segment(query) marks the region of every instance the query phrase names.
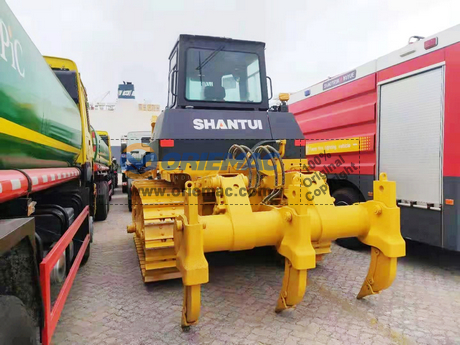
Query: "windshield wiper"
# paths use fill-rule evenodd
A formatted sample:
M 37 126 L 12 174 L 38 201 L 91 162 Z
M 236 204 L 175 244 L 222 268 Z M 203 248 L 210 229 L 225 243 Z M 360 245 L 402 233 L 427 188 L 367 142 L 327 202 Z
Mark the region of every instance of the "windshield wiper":
M 198 70 L 199 70 L 201 75 L 201 69 L 210 61 L 221 51 L 223 50 L 225 46 L 221 46 L 221 47 L 215 50 L 201 63 L 199 61 L 199 66 L 195 69 Z M 199 57 L 201 61 L 201 57 L 199 55 Z
M 202 71 L 200 65 L 201 67 L 201 51 L 198 51 L 199 55 L 199 67 L 198 65 L 199 69 L 200 83 L 201 87 L 203 85 L 203 81 L 202 76 L 203 78 L 202 73 Z

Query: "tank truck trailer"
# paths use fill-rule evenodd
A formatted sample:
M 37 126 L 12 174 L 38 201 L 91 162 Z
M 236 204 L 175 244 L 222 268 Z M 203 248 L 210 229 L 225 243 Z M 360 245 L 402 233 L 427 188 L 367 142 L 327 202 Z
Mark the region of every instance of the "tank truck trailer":
M 144 283 L 182 277 L 184 288 L 182 327 L 186 329 L 198 322 L 201 302 L 200 287 L 209 281 L 208 264 L 204 254 L 208 252 L 245 250 L 261 246 L 274 246 L 285 259 L 285 275 L 275 311 L 280 312 L 301 302 L 307 286 L 307 270 L 315 268 L 317 258 L 329 252 L 331 241 L 346 237 L 355 237 L 371 247 L 371 262 L 367 276 L 358 294 L 359 298 L 378 293 L 391 285 L 396 275 L 397 258 L 405 255 L 405 243 L 400 233 L 399 210 L 396 204 L 396 186 L 383 171 L 374 183 L 373 200 L 348 206 L 335 207 L 324 175 L 308 169 L 304 137 L 293 115 L 287 111 L 287 95 L 281 95 L 282 104 L 269 109 L 269 96 L 267 80 L 271 90 L 271 80 L 266 76 L 264 43 L 203 36 L 180 35 L 169 57 L 168 107 L 152 123 L 152 135 L 150 143 L 153 169 L 149 170 L 150 179 L 134 180 L 132 184 L 132 223 L 126 229 L 134 235 Z
M 112 148 L 110 136 L 107 131 L 96 131 L 100 138 L 101 138 L 108 148 L 108 160 L 106 164 L 109 167 L 108 176 L 110 182 L 110 197 L 114 194 L 114 189 L 118 187 L 118 174 L 119 166 L 117 161 L 112 152 Z
M 72 60 L 42 56 L 4 1 L 0 0 L 0 320 L 0 343 L 36 343 L 39 328 L 42 344 L 49 344 L 79 266 L 85 264 L 89 258 L 93 219 L 106 219 L 108 208 L 108 181 L 104 172 L 106 168 L 98 159 L 100 154 L 95 132 L 91 130 L 88 116 L 86 92 L 76 65 Z M 50 283 L 64 282 L 52 309 Z

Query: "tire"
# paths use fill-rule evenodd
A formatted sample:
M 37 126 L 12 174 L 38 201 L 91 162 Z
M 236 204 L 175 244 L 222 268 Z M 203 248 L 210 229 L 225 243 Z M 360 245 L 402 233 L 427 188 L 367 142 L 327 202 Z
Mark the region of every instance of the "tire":
M 80 266 L 84 266 L 87 262 L 90 256 L 90 247 L 91 243 L 93 240 L 93 220 L 91 216 L 89 219 L 90 224 L 89 225 L 90 242 L 89 242 L 86 250 L 82 259 Z
M 61 256 L 56 264 L 52 269 L 51 272 L 50 281 L 52 285 L 55 284 L 60 284 L 64 282 L 70 269 L 71 264 L 71 260 L 69 258 L 69 251 L 66 247 L 66 249 Z
M 132 201 L 131 194 L 132 180 L 130 179 L 128 179 L 127 191 L 128 197 L 128 208 L 131 213 L 132 211 Z
M 332 197 L 336 198 L 334 202 L 336 206 L 340 206 L 353 205 L 354 203 L 363 201 L 363 199 L 358 191 L 352 188 L 344 187 L 346 188 L 341 188 L 333 192 Z M 354 250 L 359 250 L 367 248 L 368 246 L 362 243 L 358 238 L 354 237 L 350 237 L 348 238 L 341 238 L 336 240 L 336 243 L 340 246 L 347 249 Z
M 81 262 L 80 265 L 80 266 L 84 266 L 87 262 L 89 260 L 90 254 L 90 247 L 91 243 L 88 243 L 88 245 Z
M 0 319 L 3 322 L 0 322 L 0 344 L 5 345 L 25 344 L 36 345 L 37 343 L 37 335 L 38 327 L 35 326 L 32 318 L 29 314 L 26 307 L 20 299 L 14 296 L 0 296 Z
M 89 216 L 89 227 L 90 243 L 94 242 L 93 241 L 94 233 L 94 220 L 92 216 Z
M 110 201 L 107 195 L 107 205 L 106 203 L 107 207 L 107 216 L 110 210 Z
M 122 193 L 128 193 L 128 185 L 123 185 L 123 183 L 127 183 L 128 181 L 128 180 L 125 174 L 122 174 Z
M 109 191 L 111 191 L 111 193 L 109 193 L 109 201 L 113 200 L 112 199 L 112 195 L 113 197 L 115 186 L 114 188 L 113 179 L 112 182 L 109 187 Z
M 93 218 L 97 221 L 102 221 L 106 219 L 108 215 L 109 209 L 109 187 L 106 181 L 105 181 L 98 183 L 98 192 L 96 202 L 96 211 L 95 218 Z

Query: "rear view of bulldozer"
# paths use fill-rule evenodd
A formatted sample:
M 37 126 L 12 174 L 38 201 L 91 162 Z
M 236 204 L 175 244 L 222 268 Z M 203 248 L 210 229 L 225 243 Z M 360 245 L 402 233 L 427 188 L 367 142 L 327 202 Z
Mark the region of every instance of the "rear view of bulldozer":
M 181 277 L 184 285 L 182 327 L 188 327 L 198 321 L 201 303 L 200 286 L 208 282 L 208 264 L 204 254 L 209 252 L 245 250 L 263 246 L 274 246 L 285 259 L 285 275 L 275 310 L 279 312 L 301 302 L 307 286 L 307 270 L 315 268 L 317 259 L 330 252 L 330 243 L 338 238 L 355 237 L 372 247 L 370 268 L 357 298 L 378 293 L 391 285 L 396 275 L 397 258 L 405 255 L 405 244 L 400 234 L 399 211 L 396 205 L 396 186 L 383 173 L 374 184 L 374 200 L 349 206 L 335 207 L 324 174 L 309 169 L 305 156 L 305 140 L 292 114 L 287 111 L 288 94 L 280 96 L 281 105 L 269 108 L 270 79 L 265 74 L 265 43 L 200 36 L 181 35 L 170 56 L 168 106 L 152 125 L 150 169 L 132 183 L 132 223 L 127 230 L 134 235 L 144 283 Z

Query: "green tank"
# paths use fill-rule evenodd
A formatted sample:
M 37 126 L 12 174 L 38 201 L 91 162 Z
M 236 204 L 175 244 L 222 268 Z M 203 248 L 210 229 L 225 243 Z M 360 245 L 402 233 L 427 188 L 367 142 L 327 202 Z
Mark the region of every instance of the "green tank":
M 110 166 L 109 158 L 110 156 L 109 152 L 109 148 L 105 141 L 101 137 L 95 130 L 91 127 L 93 137 L 94 153 L 94 162 L 102 164 L 108 166 Z
M 69 94 L 55 75 L 12 12 L 6 4 L 4 0 L 0 0 L 0 169 L 23 168 L 39 168 L 72 166 L 80 153 L 82 144 L 82 134 L 80 113 L 75 101 Z

